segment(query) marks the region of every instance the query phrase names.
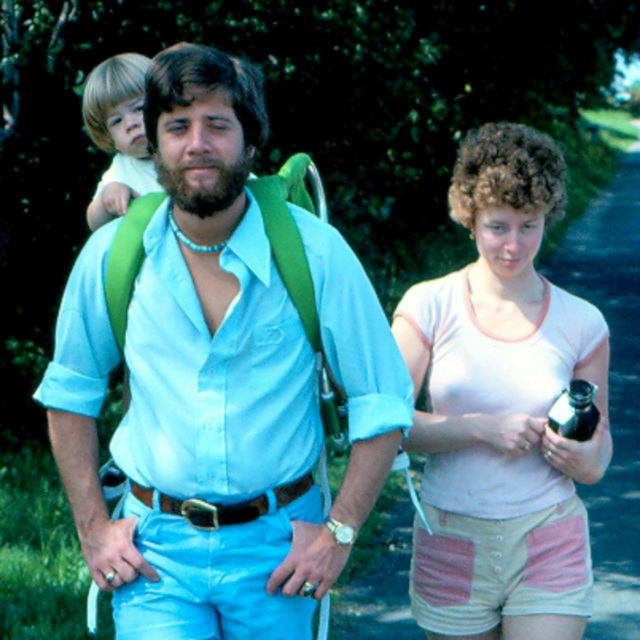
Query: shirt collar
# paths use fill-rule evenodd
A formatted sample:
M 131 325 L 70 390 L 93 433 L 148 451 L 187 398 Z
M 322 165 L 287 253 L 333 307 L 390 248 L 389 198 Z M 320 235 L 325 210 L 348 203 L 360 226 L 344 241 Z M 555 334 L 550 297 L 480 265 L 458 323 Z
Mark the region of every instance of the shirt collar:
M 245 187 L 245 194 L 248 200 L 248 207 L 244 216 L 228 242 L 227 249 L 233 252 L 254 274 L 261 281 L 268 286 L 270 282 L 271 268 L 271 248 L 265 229 L 261 211 L 251 192 Z M 222 259 L 224 264 L 225 251 L 223 252 Z
M 261 211 L 251 192 L 245 188 L 245 193 L 248 200 L 248 208 L 240 223 L 234 232 L 221 256 L 222 265 L 224 264 L 226 251 L 231 251 L 253 272 L 255 276 L 267 286 L 270 284 L 271 266 L 271 248 L 265 229 Z M 171 233 L 168 223 L 168 206 L 170 201 L 168 197 L 161 205 L 145 231 L 144 238 L 145 251 L 148 256 L 162 240 L 167 233 Z

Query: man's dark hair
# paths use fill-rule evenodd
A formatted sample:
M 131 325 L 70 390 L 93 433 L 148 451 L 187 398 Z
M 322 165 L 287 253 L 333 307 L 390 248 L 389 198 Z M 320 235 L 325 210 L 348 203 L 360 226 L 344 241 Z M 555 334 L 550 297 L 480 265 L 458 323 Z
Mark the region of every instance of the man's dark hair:
M 261 71 L 251 63 L 234 58 L 212 47 L 187 43 L 180 43 L 161 52 L 154 57 L 146 76 L 146 99 L 144 115 L 146 132 L 151 150 L 155 151 L 157 147 L 157 126 L 160 115 L 172 110 L 174 106 L 187 106 L 194 101 L 194 93 L 214 91 L 220 87 L 230 94 L 233 108 L 243 128 L 246 143 L 258 149 L 263 147 L 269 137 L 269 124 L 264 95 L 264 79 Z

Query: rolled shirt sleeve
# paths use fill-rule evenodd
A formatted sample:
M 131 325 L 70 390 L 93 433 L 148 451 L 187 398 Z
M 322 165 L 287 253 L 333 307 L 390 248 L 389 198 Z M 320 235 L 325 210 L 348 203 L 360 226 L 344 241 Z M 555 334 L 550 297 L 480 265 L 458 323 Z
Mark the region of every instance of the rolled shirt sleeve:
M 120 361 L 120 354 L 108 319 L 105 299 L 103 274 L 108 252 L 117 222 L 102 228 L 91 237 L 79 255 L 66 286 L 56 324 L 54 358 L 48 366 L 42 381 L 33 397 L 44 406 L 92 417 L 98 417 L 108 389 L 110 374 Z M 104 260 L 96 260 L 95 255 L 102 255 Z

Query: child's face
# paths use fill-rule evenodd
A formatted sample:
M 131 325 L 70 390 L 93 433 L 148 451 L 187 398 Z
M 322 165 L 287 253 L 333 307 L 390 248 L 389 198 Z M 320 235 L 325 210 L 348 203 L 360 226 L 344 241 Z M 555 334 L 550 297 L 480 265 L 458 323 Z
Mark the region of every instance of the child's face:
M 123 154 L 135 158 L 146 158 L 150 156 L 147 144 L 147 139 L 144 126 L 143 117 L 144 96 L 139 96 L 130 100 L 125 101 L 114 106 L 107 114 L 107 129 L 117 150 Z

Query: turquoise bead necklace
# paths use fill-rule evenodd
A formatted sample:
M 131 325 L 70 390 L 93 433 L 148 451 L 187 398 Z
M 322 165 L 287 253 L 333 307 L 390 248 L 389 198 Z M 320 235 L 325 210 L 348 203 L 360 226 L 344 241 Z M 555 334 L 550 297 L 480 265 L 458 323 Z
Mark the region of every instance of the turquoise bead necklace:
M 172 210 L 169 215 L 169 222 L 171 227 L 177 238 L 191 250 L 198 253 L 217 253 L 223 250 L 226 246 L 228 241 L 224 241 L 220 243 L 212 245 L 199 245 L 195 243 L 186 236 L 179 227 L 175 219 Z

